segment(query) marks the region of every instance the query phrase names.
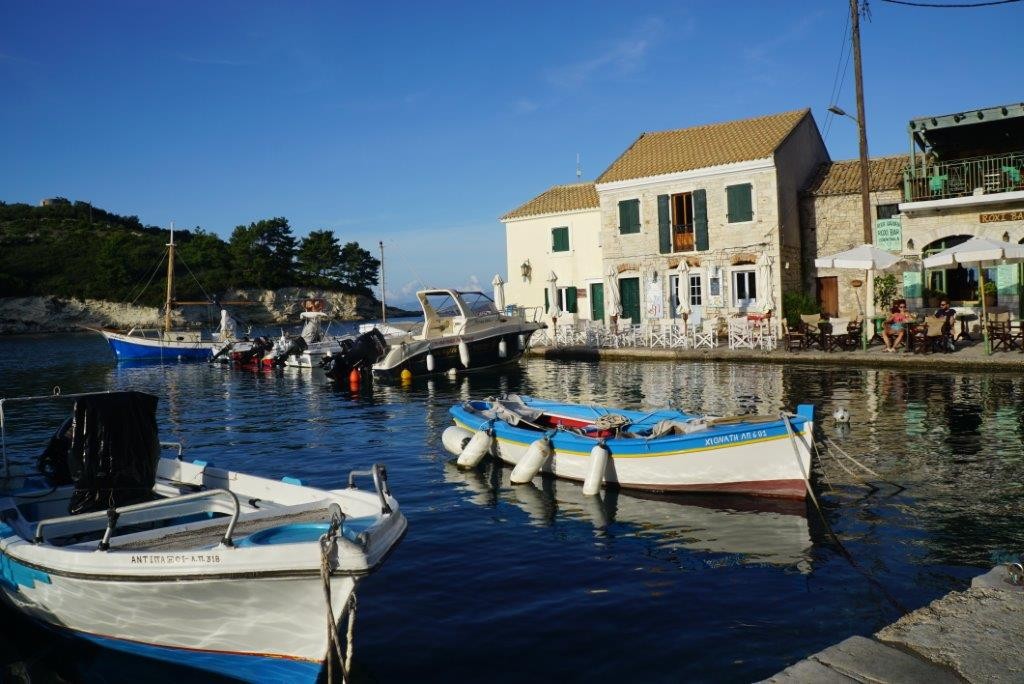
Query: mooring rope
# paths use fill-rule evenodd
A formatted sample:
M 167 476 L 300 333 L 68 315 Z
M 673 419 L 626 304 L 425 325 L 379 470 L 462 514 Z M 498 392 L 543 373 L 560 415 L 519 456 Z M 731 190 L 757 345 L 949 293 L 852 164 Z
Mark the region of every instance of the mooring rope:
M 903 615 L 909 613 L 908 609 L 878 580 L 858 564 L 856 560 L 843 544 L 828 521 L 820 504 L 813 491 L 808 472 L 803 466 L 798 447 L 796 434 L 790 422 L 790 417 L 796 417 L 786 412 L 780 412 L 780 418 L 785 425 L 796 457 L 805 481 L 805 486 L 820 520 L 842 556 L 849 562 L 851 566 L 879 591 L 892 606 Z
M 321 559 L 320 573 L 323 585 L 326 605 L 328 638 L 329 649 L 327 656 L 327 682 L 335 682 L 333 667 L 335 658 L 341 671 L 341 682 L 348 682 L 346 661 L 342 653 L 338 639 L 337 626 L 334 616 L 330 583 L 331 571 L 331 564 L 330 557 L 336 548 L 337 538 L 341 522 L 336 514 L 332 519 L 328 530 L 320 537 Z

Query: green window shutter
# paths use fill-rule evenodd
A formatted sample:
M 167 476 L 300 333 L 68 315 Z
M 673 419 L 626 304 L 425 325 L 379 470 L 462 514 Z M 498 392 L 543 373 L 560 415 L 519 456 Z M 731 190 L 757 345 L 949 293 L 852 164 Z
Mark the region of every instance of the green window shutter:
M 692 192 L 692 198 L 696 249 L 699 251 L 707 251 L 709 248 L 709 237 L 707 212 L 706 191 L 702 189 Z
M 637 198 L 632 200 L 624 200 L 619 202 L 619 226 L 620 234 L 635 233 L 640 232 L 639 203 Z
M 552 252 L 562 252 L 569 251 L 569 240 L 568 227 L 557 227 L 552 229 Z
M 749 221 L 753 219 L 752 196 L 752 184 L 742 184 L 727 187 L 727 216 L 728 222 L 732 223 Z
M 659 249 L 660 253 L 664 254 L 672 252 L 672 238 L 670 221 L 669 200 L 668 194 L 657 196 L 659 236 Z
M 544 311 L 546 312 L 549 310 L 550 306 L 548 290 L 546 287 L 544 290 Z
M 567 287 L 565 296 L 566 306 L 566 311 L 569 313 L 577 313 L 577 289 L 574 287 Z

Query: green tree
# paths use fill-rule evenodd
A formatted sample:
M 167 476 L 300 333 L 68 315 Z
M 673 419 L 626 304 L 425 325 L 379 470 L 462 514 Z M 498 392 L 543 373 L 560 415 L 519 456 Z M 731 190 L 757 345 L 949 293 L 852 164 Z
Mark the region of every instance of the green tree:
M 302 279 L 304 284 L 319 287 L 336 287 L 341 285 L 341 267 L 343 260 L 341 247 L 333 231 L 328 230 L 311 231 L 308 236 L 302 239 L 297 252 L 297 267 L 299 275 Z
M 278 217 L 251 223 L 247 226 L 236 226 L 230 239 L 229 246 L 232 262 L 234 285 L 274 289 L 292 284 L 294 259 L 296 249 L 295 242 L 287 218 Z
M 211 295 L 222 291 L 230 286 L 232 279 L 232 262 L 231 253 L 227 244 L 215 234 L 207 232 L 198 227 L 176 247 L 180 259 L 188 268 L 185 273 L 192 271 L 199 283 L 189 276 L 180 281 L 177 289 L 177 298 L 195 300 L 203 297 L 203 291 Z
M 347 242 L 341 251 L 340 278 L 342 285 L 352 290 L 366 294 L 371 294 L 370 286 L 378 284 L 378 277 L 380 261 L 372 256 L 370 252 L 360 247 L 358 242 Z

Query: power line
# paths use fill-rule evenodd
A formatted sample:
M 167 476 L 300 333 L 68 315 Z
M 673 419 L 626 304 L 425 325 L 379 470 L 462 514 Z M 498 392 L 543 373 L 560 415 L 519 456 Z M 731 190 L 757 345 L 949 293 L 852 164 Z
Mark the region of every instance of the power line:
M 908 0 L 882 0 L 882 2 L 915 7 L 928 8 L 969 8 L 993 6 L 1019 2 L 1022 0 L 990 0 L 974 3 L 956 3 L 944 4 L 936 3 L 916 2 Z
M 841 90 L 841 84 L 837 91 L 837 85 L 841 72 L 844 80 L 849 57 L 847 51 L 850 45 L 849 38 L 849 31 L 850 27 L 849 16 L 846 16 L 843 32 L 841 39 L 840 52 L 835 71 L 831 90 L 828 103 L 830 106 L 836 102 Z M 823 138 L 827 141 L 834 118 L 834 114 L 828 110 L 824 124 L 824 133 Z M 846 63 L 844 66 L 844 56 Z

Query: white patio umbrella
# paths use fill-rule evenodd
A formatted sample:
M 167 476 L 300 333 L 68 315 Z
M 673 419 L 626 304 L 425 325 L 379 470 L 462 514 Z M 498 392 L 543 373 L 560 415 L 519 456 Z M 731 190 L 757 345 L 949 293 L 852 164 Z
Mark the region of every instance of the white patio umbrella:
M 492 284 L 494 289 L 494 298 L 495 306 L 499 312 L 504 310 L 506 305 L 505 303 L 504 282 L 499 274 L 496 274 L 492 280 Z
M 962 243 L 925 258 L 922 263 L 926 269 L 978 264 L 979 273 L 979 294 L 982 310 L 981 324 L 986 352 L 991 353 L 990 341 L 988 336 L 984 290 L 984 273 L 985 263 L 993 264 L 1018 263 L 1024 260 L 1024 246 L 980 237 L 974 237 Z
M 874 309 L 874 272 L 888 269 L 900 262 L 902 258 L 887 251 L 882 250 L 871 244 L 863 244 L 848 250 L 833 255 L 815 259 L 815 266 L 819 268 L 831 268 L 857 270 L 864 270 L 866 282 L 865 321 L 863 327 L 862 345 L 866 350 L 868 339 L 868 325 L 873 325 Z
M 687 320 L 691 310 L 689 294 L 689 265 L 686 259 L 682 259 L 676 267 L 677 282 L 676 293 L 677 304 L 675 313 L 683 319 L 682 333 L 687 334 Z
M 617 326 L 618 317 L 622 314 L 622 307 L 617 278 L 617 272 L 614 266 L 610 265 L 605 274 L 605 307 L 608 312 L 613 324 L 613 328 Z
M 547 312 L 552 319 L 554 325 L 557 321 L 557 319 L 562 313 L 559 307 L 559 298 L 557 284 L 557 275 L 552 271 L 549 276 L 548 281 L 548 308 Z
M 769 255 L 763 253 L 759 258 L 757 265 L 758 269 L 757 280 L 756 280 L 759 291 L 763 296 L 758 297 L 761 303 L 762 312 L 766 313 L 775 309 L 776 305 L 774 297 L 772 266 L 773 260 Z

